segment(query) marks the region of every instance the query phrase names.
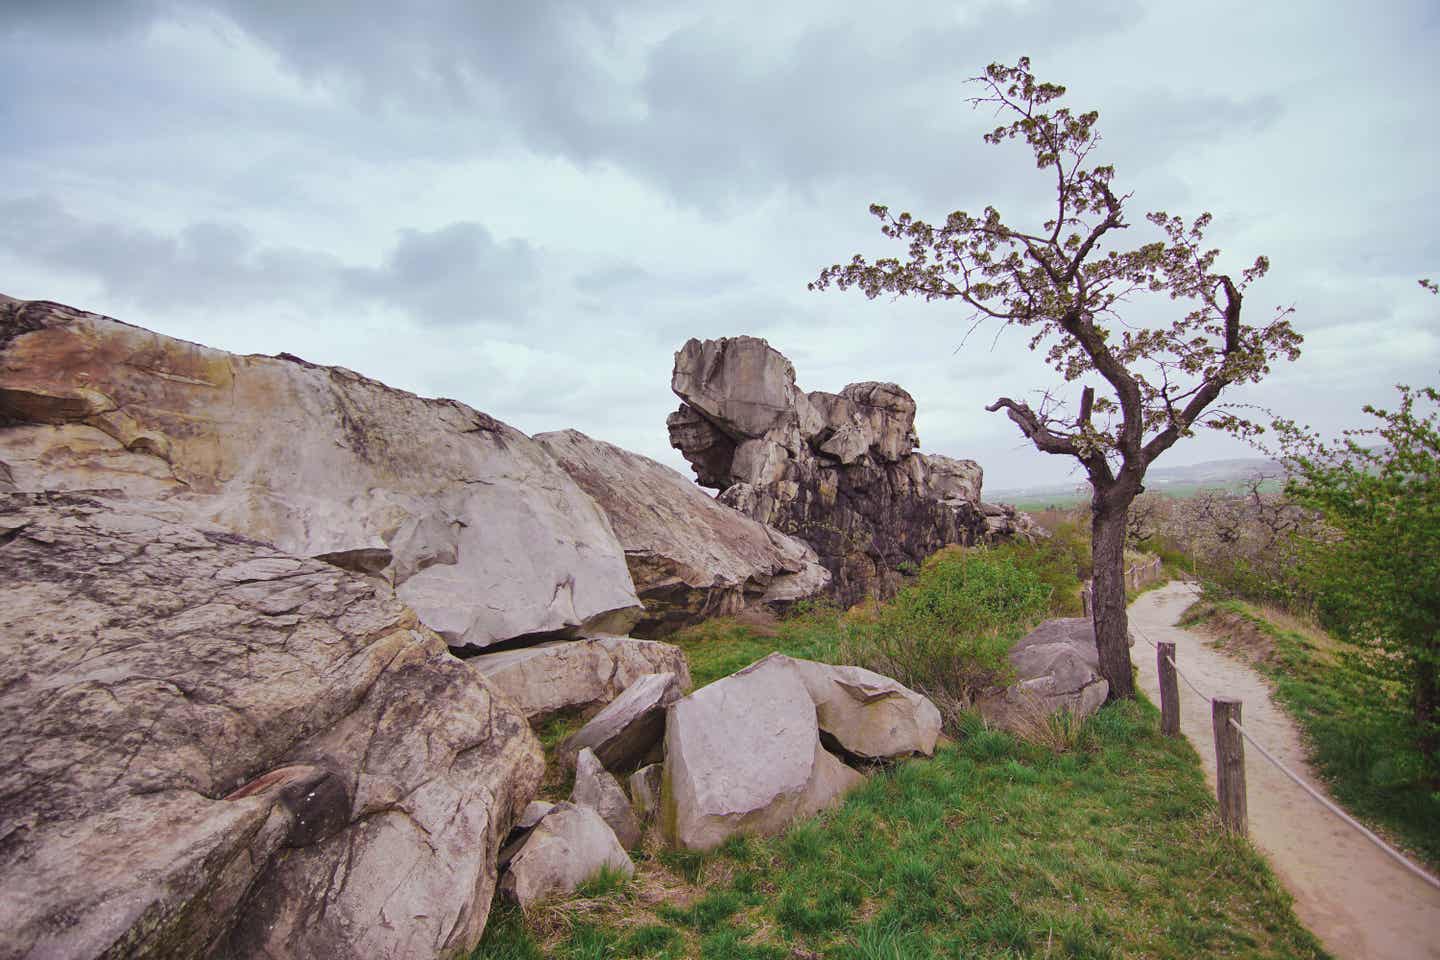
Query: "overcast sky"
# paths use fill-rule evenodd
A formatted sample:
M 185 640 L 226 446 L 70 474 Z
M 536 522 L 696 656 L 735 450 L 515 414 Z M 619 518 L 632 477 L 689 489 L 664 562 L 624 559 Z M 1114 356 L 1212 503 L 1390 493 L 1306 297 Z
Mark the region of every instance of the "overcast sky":
M 970 108 L 965 80 L 991 62 L 1030 54 L 1039 77 L 1067 84 L 1074 109 L 1099 109 L 1104 151 L 1139 223 L 1145 210 L 1216 215 L 1210 236 L 1234 269 L 1264 252 L 1274 267 L 1248 298 L 1257 320 L 1275 304 L 1294 305 L 1305 354 L 1238 398 L 1331 430 L 1358 421 L 1362 403 L 1389 400 L 1394 382 L 1440 382 L 1440 306 L 1415 280 L 1440 274 L 1436 96 L 1440 88 L 1440 7 L 1433 0 L 1303 4 L 1135 2 L 750 3 L 272 0 L 2 0 L 0 21 L 0 294 L 63 302 L 234 352 L 294 353 L 316 362 L 344 365 L 403 389 L 460 399 L 529 433 L 571 427 L 684 468 L 665 436 L 672 354 L 689 336 L 762 335 L 792 360 L 803 388 L 835 390 L 854 380 L 894 380 L 916 396 L 922 449 L 981 461 L 991 490 L 1066 479 L 1072 464 L 1031 450 L 1004 416 L 982 411 L 998 395 L 1027 396 L 1058 381 L 1020 334 L 983 330 L 962 345 L 968 312 L 957 305 L 897 302 L 805 289 L 821 267 L 854 254 L 893 254 L 866 209 L 876 201 L 933 218 L 993 203 L 1016 220 L 1042 212 L 1053 188 L 1022 146 L 981 143 L 994 118 Z M 1196 438 L 1176 446 L 1161 464 L 1252 454 L 1234 441 Z

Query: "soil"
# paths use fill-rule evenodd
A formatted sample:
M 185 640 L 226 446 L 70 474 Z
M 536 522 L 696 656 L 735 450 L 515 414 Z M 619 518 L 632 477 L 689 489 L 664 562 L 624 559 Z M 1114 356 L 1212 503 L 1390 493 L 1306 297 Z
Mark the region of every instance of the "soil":
M 1294 897 L 1296 914 L 1336 957 L 1346 960 L 1440 960 L 1440 892 L 1414 876 L 1295 785 L 1252 748 L 1245 753 L 1250 838 Z M 1142 595 L 1130 608 L 1130 626 L 1139 638 L 1132 654 L 1139 667 L 1139 685 L 1155 704 L 1160 702 L 1155 653 L 1148 641 L 1174 641 L 1178 668 L 1206 694 L 1236 696 L 1243 700 L 1242 723 L 1250 734 L 1312 785 L 1321 785 L 1308 766 L 1298 727 L 1270 697 L 1265 680 L 1247 663 L 1218 651 L 1200 634 L 1174 625 L 1197 595 L 1192 585 L 1174 583 Z M 1209 706 L 1181 679 L 1180 692 L 1182 730 L 1200 754 L 1209 782 L 1214 785 L 1215 754 Z

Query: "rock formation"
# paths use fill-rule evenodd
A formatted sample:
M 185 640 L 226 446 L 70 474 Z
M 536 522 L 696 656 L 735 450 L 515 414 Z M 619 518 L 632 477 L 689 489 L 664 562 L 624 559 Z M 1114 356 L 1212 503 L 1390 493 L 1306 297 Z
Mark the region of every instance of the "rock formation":
M 660 826 L 668 840 L 687 849 L 708 851 L 735 833 L 769 834 L 781 831 L 796 817 L 808 816 L 838 801 L 845 792 L 862 782 L 863 777 L 821 746 L 813 705 L 798 674 L 784 664 L 768 658 L 701 689 L 671 706 L 667 718 Z
M 660 744 L 663 734 L 666 708 L 683 694 L 678 677 L 671 672 L 641 676 L 579 730 L 562 742 L 556 752 L 558 761 L 567 766 L 571 765 L 580 751 L 590 748 L 606 770 L 629 772 L 641 765 Z
M 893 383 L 852 383 L 838 394 L 798 389 L 792 364 L 764 340 L 744 336 L 710 341 L 689 340 L 676 355 L 671 387 L 683 403 L 667 420 L 671 442 L 693 466 L 699 484 L 721 490 L 720 501 L 810 544 L 832 576 L 831 592 L 847 605 L 874 594 L 888 596 L 898 588 L 902 565 L 916 564 L 946 543 L 974 543 L 988 533 L 980 503 L 981 470 L 975 463 L 919 454 L 914 426 L 915 406 L 912 396 Z
M 72 493 L 0 495 L 0 756 L 0 957 L 302 956 L 427 958 L 465 954 L 482 933 L 495 884 L 498 846 L 537 788 L 544 767 L 538 744 L 521 714 L 375 581 L 188 518 L 187 506 Z M 50 401 L 19 398 L 7 385 L 6 409 Z M 95 398 L 76 393 L 51 399 L 90 404 Z
M 0 299 L 0 458 L 18 490 L 118 489 L 181 507 L 193 519 L 212 522 L 285 551 L 384 577 L 429 626 L 454 647 L 475 649 L 515 639 L 625 632 L 641 613 L 624 555 L 605 515 L 540 446 L 518 431 L 455 400 L 425 400 L 341 368 L 316 366 L 294 357 L 239 356 L 174 339 L 58 304 Z
M 779 607 L 820 592 L 828 585 L 830 576 L 808 544 L 775 530 L 706 495 L 677 471 L 655 461 L 569 429 L 534 437 L 606 513 L 621 544 L 637 591 L 647 609 L 632 633 L 654 638 L 707 617 L 733 615 L 752 602 Z
M 535 826 L 514 856 L 502 884 L 504 891 L 524 907 L 570 893 L 607 867 L 628 877 L 634 874 L 634 865 L 611 829 L 594 809 L 569 802 L 555 805 Z
M 563 712 L 593 713 L 615 699 L 644 674 L 673 673 L 680 687 L 688 690 L 692 684 L 687 661 L 679 648 L 666 643 L 623 637 L 603 637 L 577 641 L 558 641 L 476 656 L 465 661 L 516 704 L 530 721 L 537 722 Z
M 1011 729 L 1022 731 L 1029 724 L 1063 710 L 1082 718 L 1096 712 L 1108 696 L 1108 684 L 1099 674 L 1099 661 L 1092 620 L 1086 618 L 1059 618 L 1045 621 L 1013 646 L 1008 658 L 1017 678 L 1013 684 L 980 700 L 976 706 L 989 721 Z
M 591 750 L 585 748 L 580 750 L 576 760 L 575 779 L 569 802 L 594 809 L 611 828 L 623 848 L 637 847 L 642 837 L 640 822 L 628 798 L 616 779 L 602 764 Z

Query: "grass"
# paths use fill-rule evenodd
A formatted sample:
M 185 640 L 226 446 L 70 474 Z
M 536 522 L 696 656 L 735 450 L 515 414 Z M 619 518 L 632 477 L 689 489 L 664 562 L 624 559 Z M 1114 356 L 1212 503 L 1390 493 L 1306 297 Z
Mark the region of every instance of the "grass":
M 885 604 L 866 603 L 846 612 L 823 605 L 806 606 L 777 624 L 759 624 L 731 619 L 711 620 L 666 638 L 686 652 L 696 688 L 726 676 L 773 651 L 825 662 L 858 664 L 892 677 L 930 697 L 941 709 L 953 734 L 961 714 L 981 690 L 1008 680 L 1007 653 L 1012 643 L 1046 616 L 1078 616 L 1077 546 L 1068 539 L 1057 537 L 1039 544 L 975 548 L 946 548 L 927 560 L 912 583 Z
M 1304 735 L 1311 763 L 1341 805 L 1412 849 L 1433 868 L 1440 867 L 1440 795 L 1430 790 L 1421 777 L 1421 757 L 1411 738 L 1407 704 L 1399 687 L 1349 666 L 1342 646 L 1315 627 L 1281 611 L 1256 607 L 1237 600 L 1204 600 L 1188 610 L 1182 624 L 1205 623 L 1220 647 L 1249 659 L 1271 682 L 1276 700 L 1296 719 Z
M 1155 710 L 1143 702 L 1109 706 L 1080 726 L 1060 753 L 990 729 L 970 719 L 961 742 L 942 748 L 934 759 L 908 761 L 873 776 L 841 806 L 771 839 L 735 838 L 710 855 L 664 853 L 650 846 L 637 855 L 637 876 L 628 884 L 612 884 L 561 923 L 528 924 L 515 908 L 499 907 L 473 960 L 530 960 L 534 958 L 851 958 L 1172 957 L 1322 957 L 1321 948 L 1293 917 L 1287 896 L 1251 846 L 1222 832 L 1196 756 L 1187 744 L 1158 736 Z

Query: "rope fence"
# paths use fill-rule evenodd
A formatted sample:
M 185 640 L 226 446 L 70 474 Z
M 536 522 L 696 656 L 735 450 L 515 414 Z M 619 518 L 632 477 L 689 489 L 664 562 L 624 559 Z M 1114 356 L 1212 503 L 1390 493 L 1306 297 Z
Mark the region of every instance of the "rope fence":
M 1233 698 L 1208 696 L 1180 669 L 1174 658 L 1175 644 L 1167 642 L 1157 644 L 1141 631 L 1132 627 L 1136 633 L 1156 650 L 1161 677 L 1162 729 L 1170 736 L 1180 736 L 1178 695 L 1172 682 L 1167 684 L 1165 664 L 1202 699 L 1212 705 L 1217 757 L 1217 796 L 1220 802 L 1222 819 L 1229 828 L 1243 834 L 1247 831 L 1246 820 L 1242 737 L 1258 750 L 1263 757 L 1310 796 L 1375 845 L 1410 872 L 1431 886 L 1440 889 L 1440 881 L 1355 819 L 1296 773 L 1250 734 L 1239 721 L 1241 702 Z M 1239 737 L 1230 734 L 1231 727 Z

